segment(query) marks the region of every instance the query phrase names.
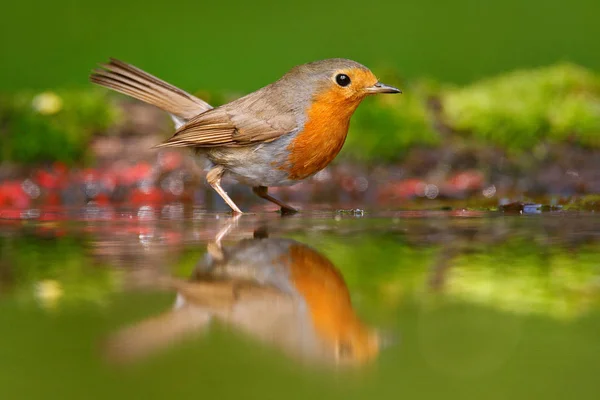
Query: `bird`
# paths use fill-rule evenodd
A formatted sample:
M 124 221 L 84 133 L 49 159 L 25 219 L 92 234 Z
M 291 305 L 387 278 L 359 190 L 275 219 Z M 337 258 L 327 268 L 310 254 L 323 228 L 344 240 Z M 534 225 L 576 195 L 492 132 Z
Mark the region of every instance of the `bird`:
M 267 188 L 293 185 L 315 174 L 326 167 L 340 152 L 346 139 L 351 117 L 362 100 L 371 95 L 402 93 L 399 89 L 380 82 L 366 66 L 348 59 L 334 58 L 311 62 L 294 67 L 276 81 L 236 100 L 214 108 L 204 101 L 130 64 L 111 57 L 108 63 L 102 64 L 91 73 L 90 81 L 158 107 L 171 115 L 175 125 L 175 132 L 170 138 L 155 148 L 192 148 L 197 155 L 205 155 L 208 160 L 207 181 L 232 210 L 233 214 L 242 214 L 241 210 L 222 188 L 221 179 L 226 174 L 242 184 L 250 186 L 256 195 L 279 206 L 283 215 L 298 212 L 295 208 L 270 195 Z
M 113 332 L 104 342 L 103 347 L 108 360 L 119 363 L 135 362 L 189 337 L 202 334 L 215 322 L 241 333 L 268 347 L 276 348 L 296 361 L 327 366 L 363 366 L 376 358 L 385 342 L 379 330 L 366 326 L 355 313 L 348 288 L 339 271 L 328 258 L 306 244 L 287 238 L 270 238 L 262 229 L 256 229 L 253 238 L 243 239 L 225 246 L 215 242 L 209 243 L 207 253 L 200 259 L 189 279 L 168 277 L 156 280 L 164 288 L 177 291 L 177 297 L 172 308 Z

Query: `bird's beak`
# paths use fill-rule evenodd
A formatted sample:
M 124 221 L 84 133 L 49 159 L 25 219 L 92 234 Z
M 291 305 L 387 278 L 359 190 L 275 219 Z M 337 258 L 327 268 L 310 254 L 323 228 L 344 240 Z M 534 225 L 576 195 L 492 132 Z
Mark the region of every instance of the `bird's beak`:
M 391 86 L 384 84 L 380 82 L 378 82 L 374 85 L 366 88 L 365 91 L 369 94 L 390 93 L 388 94 L 402 93 L 402 91 L 401 90 Z

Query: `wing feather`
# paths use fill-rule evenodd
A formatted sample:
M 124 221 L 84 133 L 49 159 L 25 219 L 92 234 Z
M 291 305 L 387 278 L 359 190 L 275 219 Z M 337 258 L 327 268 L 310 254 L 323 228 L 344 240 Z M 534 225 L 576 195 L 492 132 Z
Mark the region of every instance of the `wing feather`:
M 155 147 L 235 147 L 249 145 L 261 142 L 268 142 L 293 131 L 296 127 L 297 123 L 294 115 L 277 103 L 272 104 L 264 100 L 264 93 L 255 92 L 251 97 L 244 98 L 221 107 L 210 110 L 195 117 L 179 129 L 170 139 Z

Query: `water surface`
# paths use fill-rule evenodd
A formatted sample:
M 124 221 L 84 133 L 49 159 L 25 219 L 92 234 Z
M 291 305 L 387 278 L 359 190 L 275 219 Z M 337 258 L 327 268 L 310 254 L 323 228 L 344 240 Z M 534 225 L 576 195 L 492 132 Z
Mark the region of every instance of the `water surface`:
M 534 215 L 509 215 L 474 211 L 372 212 L 305 212 L 284 219 L 275 214 L 246 215 L 237 219 L 175 204 L 160 208 L 118 209 L 91 207 L 81 209 L 21 212 L 19 219 L 0 219 L 0 386 L 5 399 L 53 398 L 195 398 L 219 396 L 225 398 L 447 398 L 466 399 L 597 398 L 600 388 L 596 375 L 600 364 L 600 217 L 592 213 L 551 212 Z

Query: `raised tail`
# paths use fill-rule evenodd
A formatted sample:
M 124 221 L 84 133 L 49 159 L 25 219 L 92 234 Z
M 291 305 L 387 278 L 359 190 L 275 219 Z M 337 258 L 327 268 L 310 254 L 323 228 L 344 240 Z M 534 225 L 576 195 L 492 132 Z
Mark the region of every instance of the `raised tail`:
M 180 124 L 212 108 L 212 106 L 200 99 L 127 63 L 111 58 L 107 64 L 103 64 L 90 75 L 90 81 L 94 83 L 117 91 L 158 107 L 171 114 L 174 118 L 176 125 Z

